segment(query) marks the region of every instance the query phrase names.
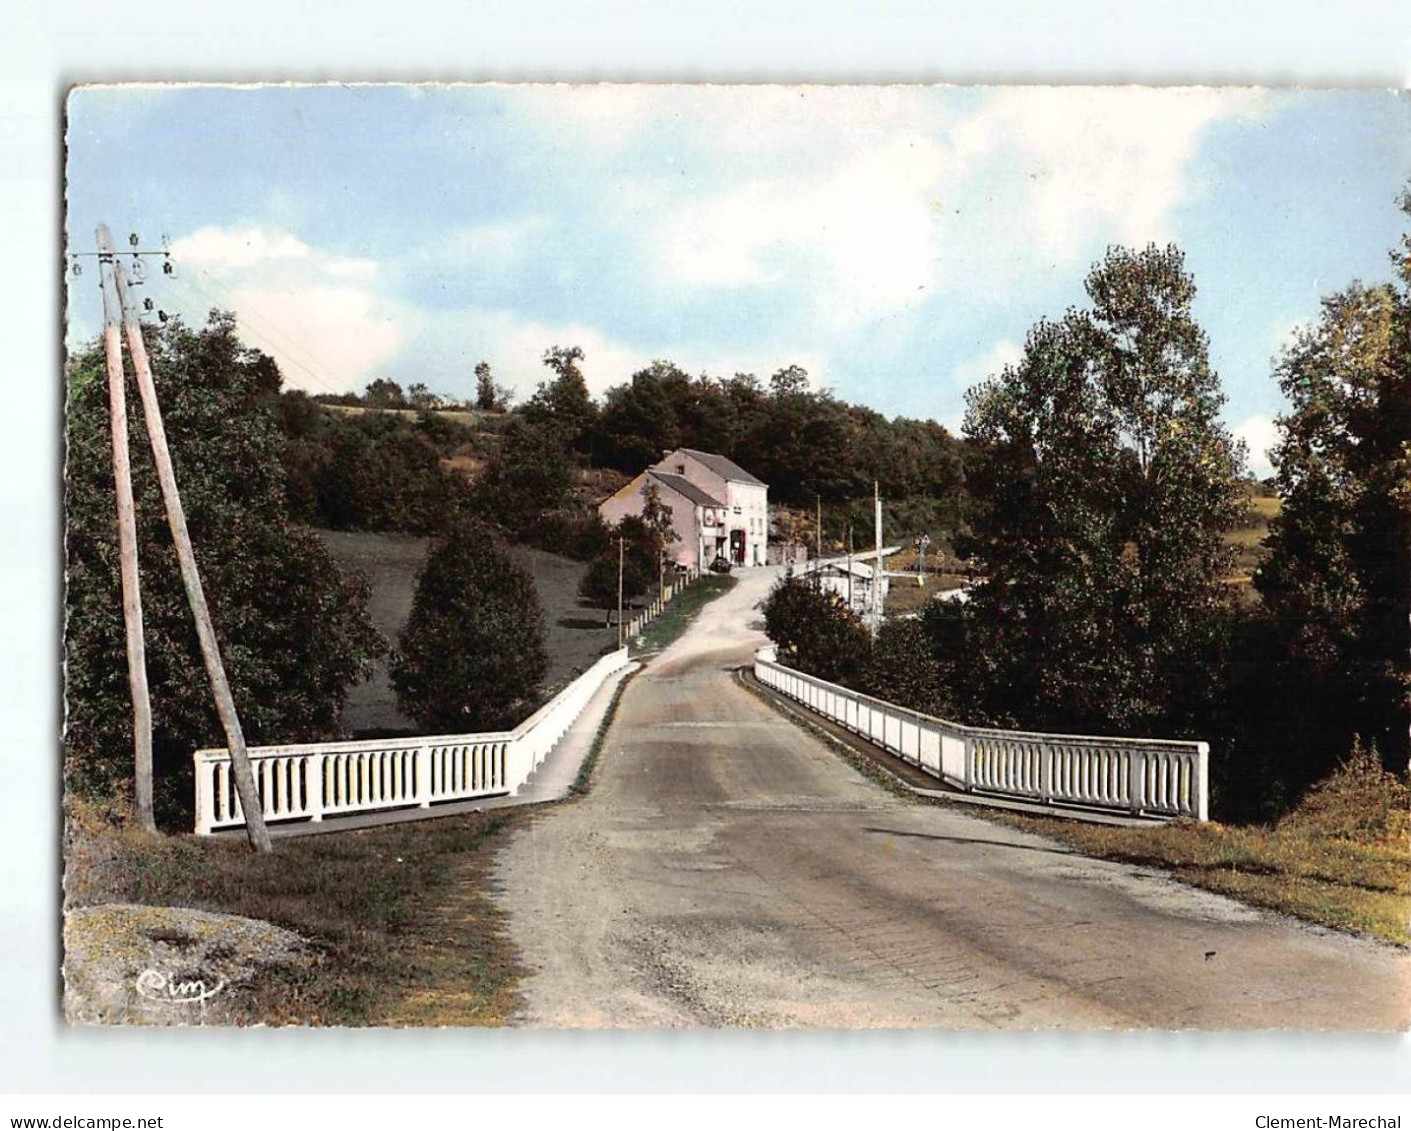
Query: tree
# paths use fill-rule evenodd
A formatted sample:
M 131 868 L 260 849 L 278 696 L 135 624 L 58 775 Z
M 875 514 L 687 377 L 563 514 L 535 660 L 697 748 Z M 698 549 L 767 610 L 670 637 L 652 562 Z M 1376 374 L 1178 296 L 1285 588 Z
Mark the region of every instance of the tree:
M 177 318 L 146 335 L 170 446 L 202 579 L 244 731 L 251 743 L 314 741 L 340 735 L 339 713 L 349 688 L 367 675 L 383 645 L 367 615 L 367 586 L 359 579 L 342 577 L 319 538 L 292 526 L 287 515 L 281 437 L 269 359 L 240 345 L 231 313 L 213 312 L 205 328 L 194 332 Z M 65 603 L 66 778 L 72 788 L 95 794 L 111 794 L 126 782 L 131 737 L 102 348 L 97 343 L 74 356 L 67 368 L 66 582 Z M 165 820 L 190 810 L 192 750 L 225 741 L 214 709 L 141 420 L 130 416 L 139 557 L 153 704 L 158 807 Z
M 642 521 L 647 530 L 656 561 L 659 588 L 664 590 L 665 561 L 671 545 L 681 540 L 675 531 L 672 522 L 672 511 L 662 502 L 658 486 L 649 479 L 643 489 Z
M 437 410 L 446 407 L 446 400 L 438 394 L 431 392 L 424 383 L 413 383 L 406 391 L 406 403 L 409 408 L 424 412 Z
M 409 407 L 406 398 L 399 384 L 388 379 L 378 378 L 367 385 L 363 397 L 363 405 L 370 409 L 402 409 Z
M 585 357 L 581 348 L 555 346 L 545 352 L 543 362 L 555 375 L 553 381 L 542 383 L 524 410 L 531 423 L 553 426 L 561 434 L 564 444 L 571 450 L 585 454 L 590 453 L 597 411 L 578 363 Z
M 659 565 L 659 537 L 640 516 L 626 515 L 613 527 L 608 528 L 608 540 L 591 562 L 580 584 L 579 594 L 588 604 L 607 610 L 606 624 L 611 624 L 611 613 L 617 606 L 619 575 L 619 539 L 622 543 L 621 573 L 623 601 L 629 603 L 643 596 L 658 577 Z
M 532 711 L 549 664 L 544 642 L 544 617 L 532 578 L 495 543 L 491 529 L 475 520 L 461 517 L 435 543 L 420 574 L 410 616 L 402 632 L 390 666 L 391 681 L 401 708 L 423 727 L 435 732 L 464 733 L 512 728 Z
M 966 638 L 977 672 L 985 673 L 981 702 L 968 705 L 970 713 L 1034 728 L 1123 730 L 1189 729 L 1193 714 L 1213 693 L 1206 676 L 1228 602 L 1221 580 L 1231 561 L 1221 535 L 1237 521 L 1244 507 L 1238 480 L 1244 454 L 1218 419 L 1223 396 L 1208 359 L 1207 343 L 1191 312 L 1196 289 L 1175 246 L 1138 251 L 1112 248 L 1085 280 L 1093 308 L 1033 328 L 1021 360 L 969 392 L 964 431 L 977 450 L 971 486 L 975 498 L 971 532 L 956 541 L 959 554 L 975 558 L 985 579 L 965 608 Z
M 482 359 L 475 367 L 475 374 L 477 382 L 476 407 L 482 411 L 491 412 L 501 412 L 506 411 L 513 394 L 509 387 L 495 383 L 490 364 Z
M 475 504 L 484 519 L 515 533 L 532 526 L 547 513 L 562 509 L 569 504 L 575 480 L 574 466 L 563 442 L 563 435 L 551 421 L 538 422 L 515 414 L 504 432 L 501 448 L 491 460 L 475 489 Z
M 609 389 L 598 424 L 599 437 L 594 446 L 595 454 L 607 465 L 633 474 L 659 460 L 664 452 L 679 447 L 678 406 L 672 398 L 671 382 L 686 376 L 670 362 L 656 360 L 651 366 L 634 374 L 630 383 Z
M 1411 270 L 1402 265 L 1403 287 L 1353 285 L 1323 301 L 1320 322 L 1301 331 L 1277 361 L 1275 373 L 1292 408 L 1278 420 L 1280 436 L 1272 455 L 1283 509 L 1271 522 L 1266 555 L 1254 581 L 1273 619 L 1289 682 L 1311 692 L 1296 709 L 1306 733 L 1294 758 L 1297 787 L 1326 774 L 1359 734 L 1399 768 L 1407 766 L 1411 652 L 1407 613 L 1411 606 L 1411 292 Z
M 763 604 L 766 634 L 776 644 L 781 663 L 824 680 L 856 687 L 871 649 L 871 636 L 863 622 L 847 605 L 845 599 L 834 593 L 820 590 L 797 576 L 780 579 Z
M 860 681 L 860 690 L 882 700 L 935 716 L 946 717 L 953 712 L 953 691 L 946 677 L 948 673 L 936 653 L 933 640 L 924 623 L 917 619 L 894 619 L 883 622 L 873 642 Z

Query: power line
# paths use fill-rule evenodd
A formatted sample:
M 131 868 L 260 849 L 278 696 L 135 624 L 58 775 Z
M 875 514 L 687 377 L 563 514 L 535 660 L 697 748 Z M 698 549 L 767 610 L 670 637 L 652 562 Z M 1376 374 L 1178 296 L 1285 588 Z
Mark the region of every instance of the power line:
M 291 333 L 280 329 L 262 312 L 248 303 L 237 306 L 228 292 L 224 298 L 213 294 L 190 276 L 180 276 L 180 280 L 188 284 L 217 306 L 234 310 L 236 314 L 256 336 L 262 338 L 266 345 L 284 354 L 287 360 L 307 375 L 324 392 L 335 395 L 347 391 L 339 380 L 302 345 L 296 346 Z M 207 273 L 198 268 L 192 268 L 199 274 L 203 275 L 211 286 L 224 291 Z

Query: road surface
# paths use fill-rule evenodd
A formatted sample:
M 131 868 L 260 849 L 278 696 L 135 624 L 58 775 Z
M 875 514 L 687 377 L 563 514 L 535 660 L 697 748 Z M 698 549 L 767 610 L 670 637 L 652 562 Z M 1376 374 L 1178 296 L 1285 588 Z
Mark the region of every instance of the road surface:
M 1178 884 L 1150 870 L 1089 859 L 1057 844 L 942 807 L 910 803 L 865 779 L 828 748 L 735 683 L 730 673 L 763 642 L 755 609 L 774 573 L 757 569 L 744 577 L 628 686 L 603 751 L 594 788 L 584 801 L 551 811 L 516 832 L 496 860 L 497 889 L 525 964 L 523 1024 L 554 1027 L 759 1026 L 1010 1028 L 1403 1028 L 1411 1015 L 1411 954 L 1401 949 L 1325 931 Z

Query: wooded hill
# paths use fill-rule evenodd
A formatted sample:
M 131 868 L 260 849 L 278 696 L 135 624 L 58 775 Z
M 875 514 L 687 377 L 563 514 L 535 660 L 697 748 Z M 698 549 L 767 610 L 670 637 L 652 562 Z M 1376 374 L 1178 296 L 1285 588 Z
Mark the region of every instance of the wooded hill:
M 870 530 L 872 483 L 879 483 L 896 537 L 953 528 L 965 510 L 965 445 L 935 421 L 893 418 L 810 387 L 808 373 L 796 366 L 776 372 L 767 384 L 750 374 L 691 376 L 668 361 L 657 361 L 595 400 L 589 395 L 579 365 L 581 350 L 555 347 L 544 357 L 552 375 L 524 405 L 505 411 L 446 411 L 450 399 L 420 390 L 412 401 L 387 379 L 376 380 L 361 398 L 348 393 L 329 406 L 294 390 L 281 396 L 291 514 L 297 521 L 337 529 L 436 531 L 450 512 L 469 505 L 512 535 L 543 543 L 545 523 L 570 544 L 546 547 L 575 552 L 562 526 L 590 523 L 595 502 L 669 450 L 681 445 L 724 454 L 770 484 L 770 503 L 823 509 L 825 541 L 842 545 L 848 522 Z

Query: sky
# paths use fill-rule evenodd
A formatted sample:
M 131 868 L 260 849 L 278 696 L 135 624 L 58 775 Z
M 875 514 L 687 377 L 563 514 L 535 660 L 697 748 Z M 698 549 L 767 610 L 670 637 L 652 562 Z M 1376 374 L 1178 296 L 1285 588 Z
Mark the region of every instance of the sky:
M 1264 475 L 1281 399 L 1270 362 L 1296 328 L 1317 318 L 1320 298 L 1356 280 L 1384 281 L 1405 223 L 1395 199 L 1411 180 L 1411 98 L 1387 91 L 893 86 L 156 86 L 80 87 L 68 102 L 66 230 L 69 251 L 92 251 L 95 225 L 106 221 L 122 247 L 131 231 L 149 248 L 168 238 L 175 274 L 151 270 L 142 292 L 158 308 L 199 322 L 213 305 L 235 311 L 242 338 L 278 359 L 288 386 L 319 392 L 358 390 L 378 376 L 470 398 L 479 359 L 524 400 L 548 374 L 540 359 L 551 345 L 581 346 L 589 387 L 598 394 L 658 357 L 718 377 L 803 364 L 815 385 L 890 415 L 931 417 L 958 431 L 967 388 L 1016 359 L 1035 321 L 1084 303 L 1083 278 L 1110 244 L 1177 243 L 1198 286 L 1196 310 L 1227 396 L 1226 423 L 1250 445 L 1252 471 Z M 78 347 L 102 327 L 97 271 L 69 276 L 68 345 Z

